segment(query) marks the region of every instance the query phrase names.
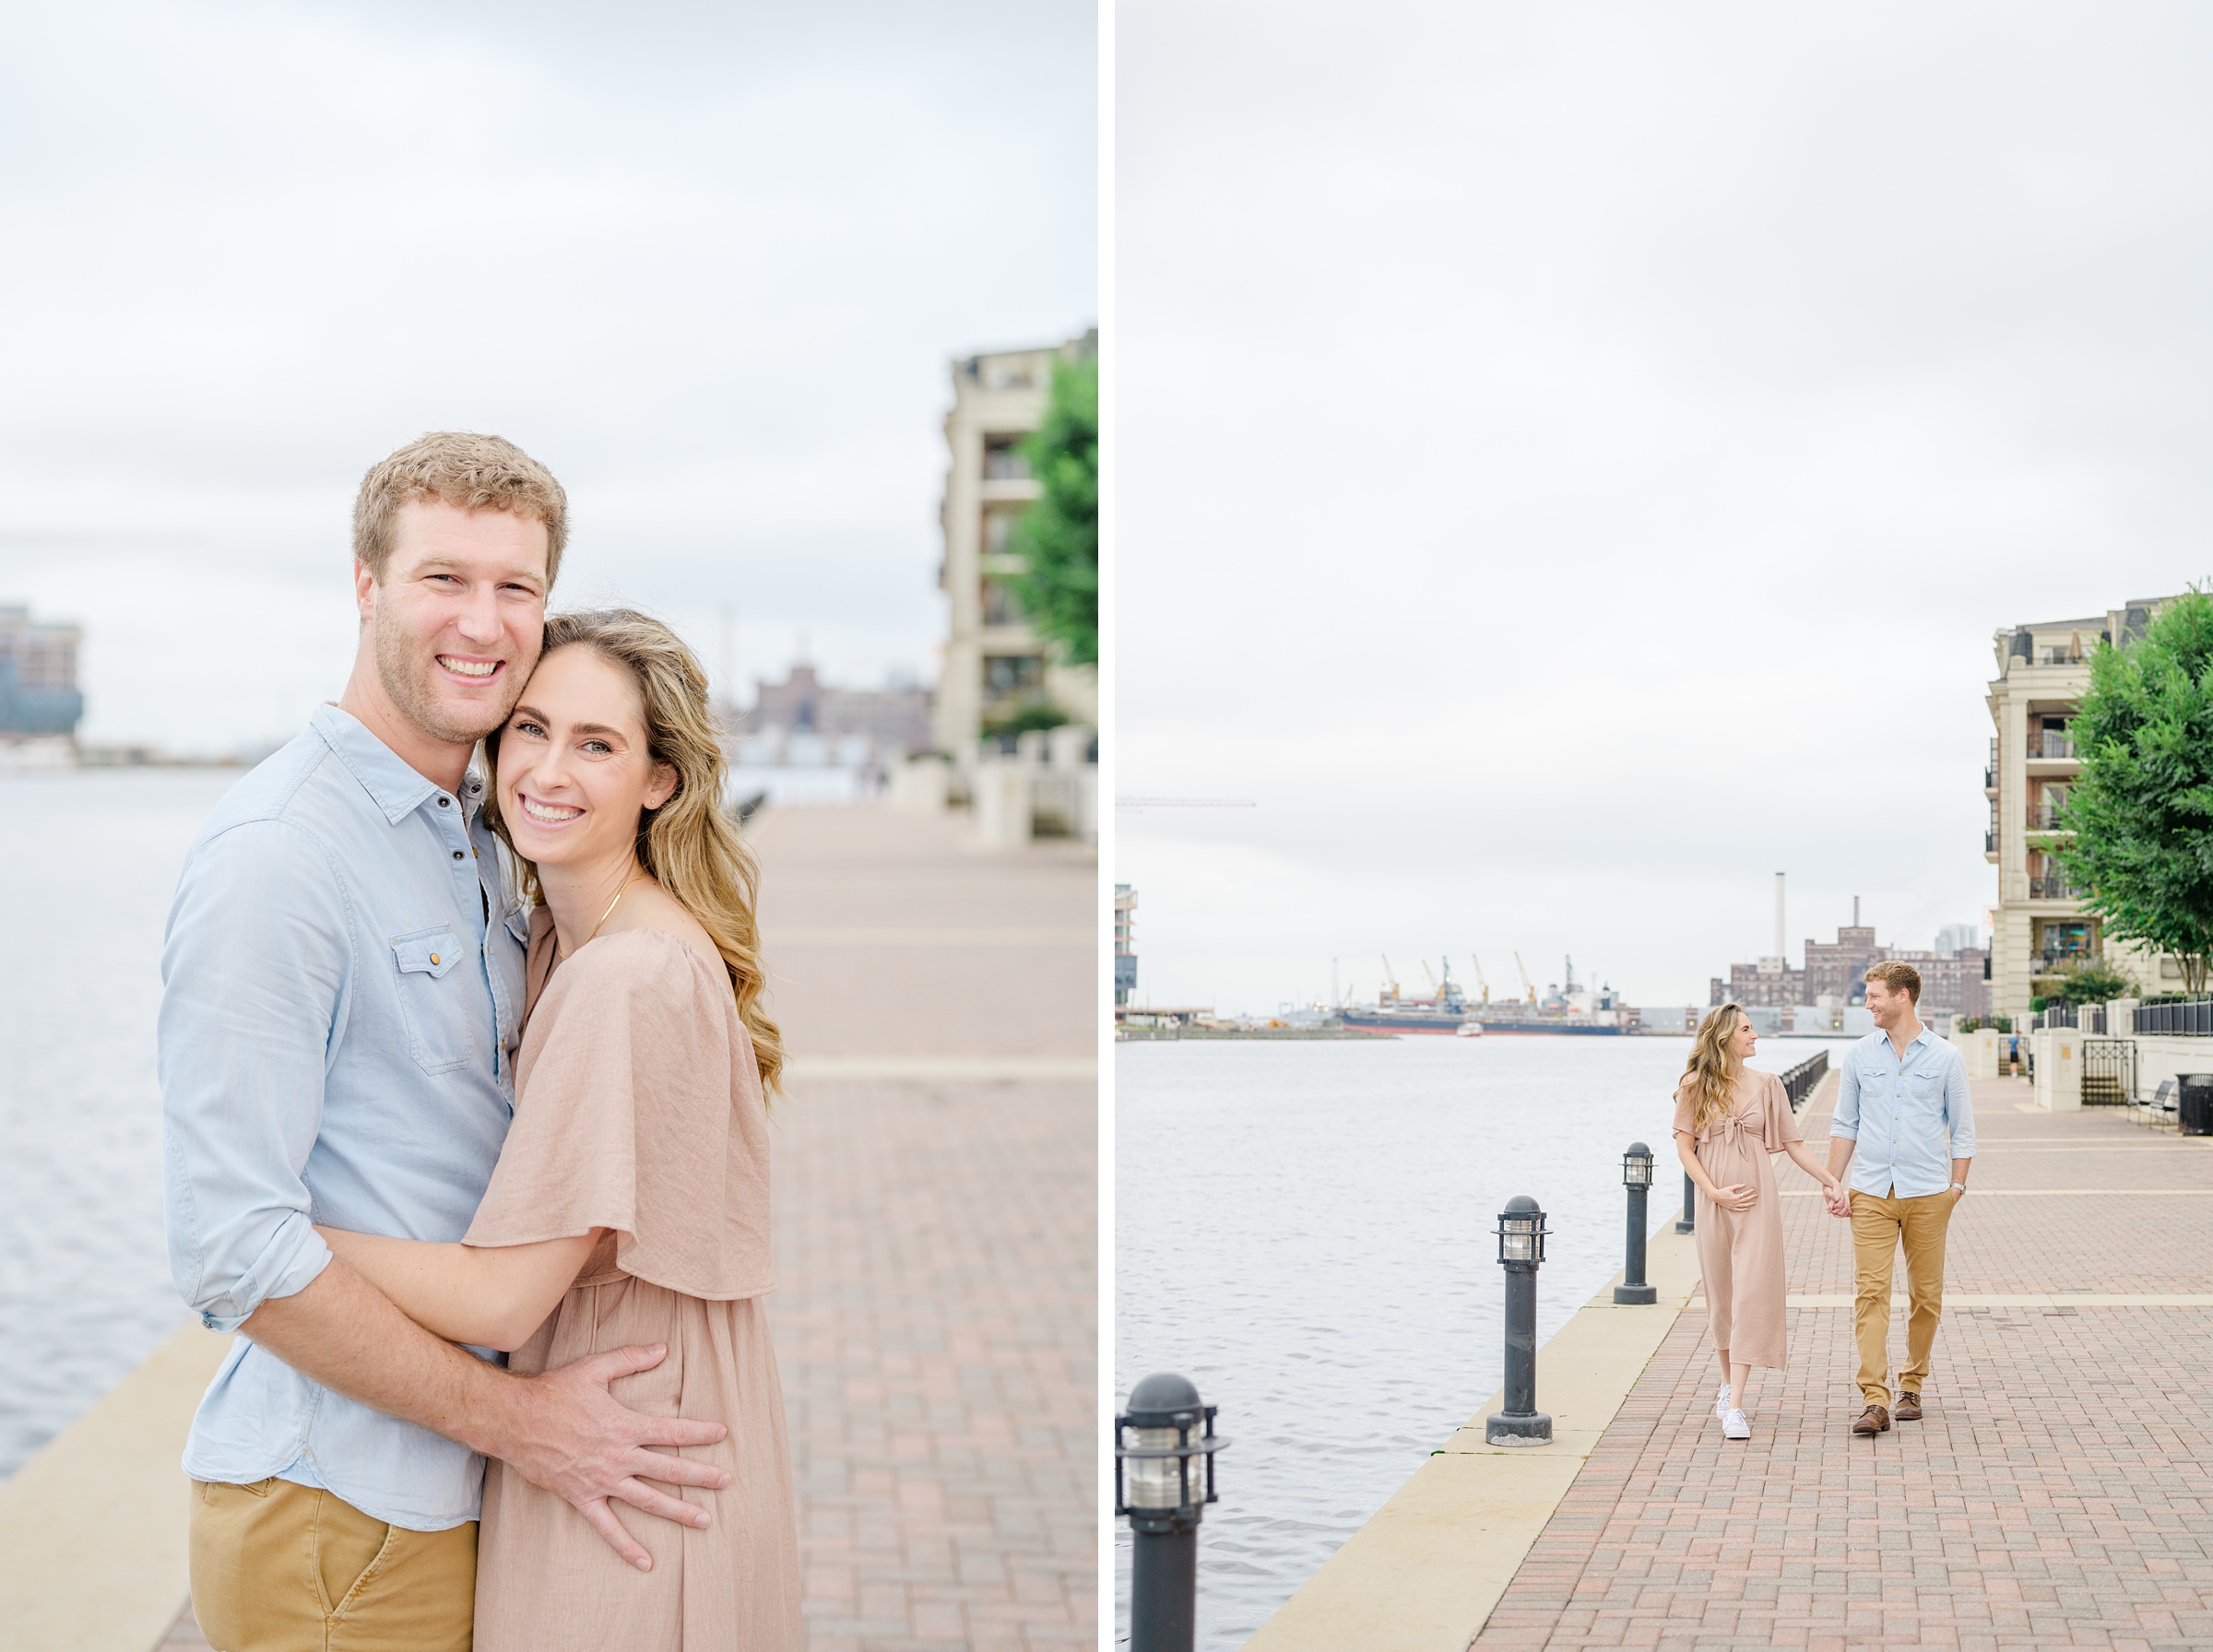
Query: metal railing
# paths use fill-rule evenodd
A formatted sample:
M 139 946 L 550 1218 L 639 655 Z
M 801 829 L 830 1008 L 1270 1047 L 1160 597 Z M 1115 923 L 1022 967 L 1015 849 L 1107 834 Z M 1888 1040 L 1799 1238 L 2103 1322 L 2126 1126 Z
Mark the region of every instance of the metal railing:
M 1828 1069 L 1829 1052 L 1824 1049 L 1789 1069 L 1781 1077 L 1793 1113 L 1800 1111 Z
M 2063 874 L 2047 874 L 2030 879 L 2030 895 L 2031 899 L 2053 900 L 2075 899 L 2077 891 Z
M 2121 1105 L 2135 1100 L 2135 1044 L 2131 1039 L 2086 1036 L 2083 1044 L 2079 1097 L 2083 1105 Z
M 2031 761 L 2072 761 L 2077 757 L 2075 743 L 2070 736 L 2053 731 L 2044 730 L 2030 740 L 2028 755 Z
M 2135 1032 L 2139 1035 L 2156 1034 L 2192 1036 L 2213 1036 L 2213 997 L 2147 1000 L 2139 1004 L 2134 1015 Z

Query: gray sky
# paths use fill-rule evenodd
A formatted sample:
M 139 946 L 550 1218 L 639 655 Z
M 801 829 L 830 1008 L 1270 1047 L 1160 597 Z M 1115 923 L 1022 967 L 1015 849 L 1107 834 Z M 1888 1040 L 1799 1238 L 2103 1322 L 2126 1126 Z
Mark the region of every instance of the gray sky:
M 781 672 L 801 639 L 837 679 L 874 682 L 894 668 L 929 676 L 943 620 L 935 584 L 947 358 L 983 348 L 1062 339 L 1095 316 L 1095 25 L 1091 6 L 1060 0 L 932 0 L 932 5 L 206 4 L 100 4 L 0 9 L 0 217 L 10 228 L 0 285 L 0 597 L 86 624 L 87 736 L 210 750 L 286 736 L 341 685 L 352 647 L 345 523 L 366 466 L 428 428 L 497 430 L 550 464 L 571 491 L 575 526 L 556 604 L 625 600 L 661 611 L 721 667 L 721 607 L 735 605 L 739 678 Z
M 1371 996 L 1382 950 L 1418 986 L 1418 955 L 1478 953 L 1494 985 L 1513 983 L 1516 948 L 1542 986 L 1568 952 L 1643 1003 L 1704 1002 L 1707 976 L 1770 948 L 1772 871 L 1791 873 L 1791 948 L 1847 920 L 1854 892 L 1884 940 L 1927 946 L 1939 924 L 1979 919 L 1995 887 L 1981 851 L 1992 631 L 2172 591 L 2212 572 L 2213 309 L 2213 18 L 2188 6 L 1269 5 L 1122 0 L 1118 52 L 1119 789 L 1126 793 L 1251 796 L 1257 810 L 1122 815 L 1116 874 L 1138 884 L 1142 997 L 1254 1009 L 1328 992 L 1331 956 Z

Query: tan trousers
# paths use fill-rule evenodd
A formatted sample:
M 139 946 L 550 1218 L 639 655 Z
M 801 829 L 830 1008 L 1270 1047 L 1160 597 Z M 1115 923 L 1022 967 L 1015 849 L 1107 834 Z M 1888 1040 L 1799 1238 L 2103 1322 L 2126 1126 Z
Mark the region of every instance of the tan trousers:
M 247 1485 L 194 1482 L 190 1530 L 192 1606 L 213 1652 L 467 1652 L 471 1646 L 478 1526 L 473 1522 L 443 1532 L 414 1532 L 373 1519 L 330 1493 L 273 1479 Z
M 1907 1363 L 1898 1374 L 1902 1391 L 1923 1393 L 1941 1311 L 1946 1238 L 1956 1197 L 1947 1190 L 1919 1198 L 1879 1197 L 1855 1189 L 1850 1193 L 1855 1267 L 1854 1326 L 1859 1359 L 1858 1381 L 1864 1402 L 1889 1406 L 1888 1339 L 1894 1260 L 1902 1243 L 1908 1280 Z

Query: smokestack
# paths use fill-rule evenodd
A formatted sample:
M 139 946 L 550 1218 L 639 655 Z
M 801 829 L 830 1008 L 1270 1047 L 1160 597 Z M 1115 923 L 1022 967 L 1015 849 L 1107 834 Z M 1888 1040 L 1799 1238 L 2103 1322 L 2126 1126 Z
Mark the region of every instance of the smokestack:
M 1860 897 L 1855 895 L 1852 900 L 1852 926 L 1856 928 L 1860 926 Z
M 1779 871 L 1775 876 L 1775 956 L 1787 961 L 1785 932 L 1785 875 Z

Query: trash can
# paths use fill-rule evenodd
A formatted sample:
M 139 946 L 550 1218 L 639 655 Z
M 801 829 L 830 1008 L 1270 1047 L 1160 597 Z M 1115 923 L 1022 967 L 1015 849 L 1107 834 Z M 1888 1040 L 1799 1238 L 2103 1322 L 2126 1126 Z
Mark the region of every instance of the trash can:
M 2178 1121 L 2182 1134 L 2198 1136 L 2213 1135 L 2213 1073 L 2178 1074 L 2177 1084 L 2179 1095 Z

